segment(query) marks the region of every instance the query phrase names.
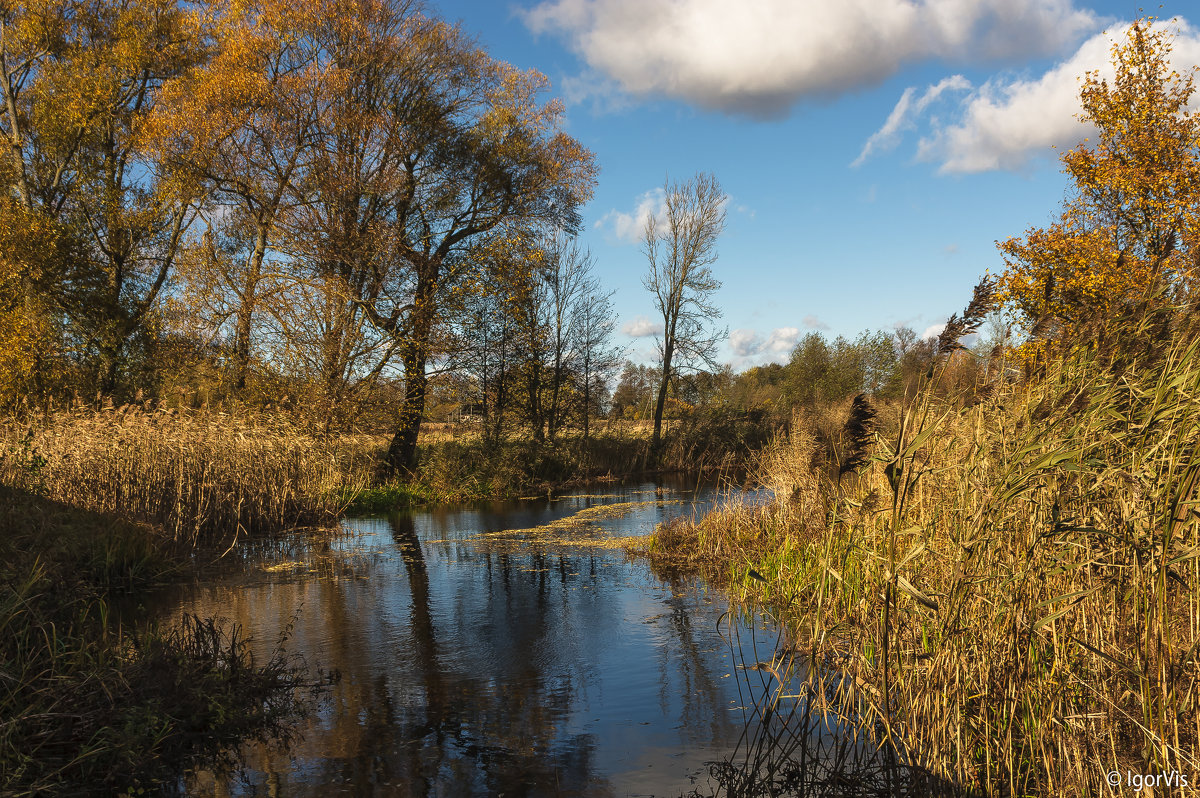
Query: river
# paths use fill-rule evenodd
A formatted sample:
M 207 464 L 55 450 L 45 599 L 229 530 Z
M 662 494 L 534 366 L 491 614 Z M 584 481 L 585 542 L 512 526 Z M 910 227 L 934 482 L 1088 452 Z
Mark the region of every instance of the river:
M 467 508 L 443 508 L 345 521 L 342 535 L 298 535 L 268 544 L 246 545 L 173 592 L 155 609 L 163 619 L 191 612 L 239 623 L 263 658 L 287 629 L 286 651 L 341 676 L 301 729 L 303 739 L 287 751 L 253 747 L 243 776 L 223 782 L 201 773 L 187 779 L 187 795 L 668 796 L 711 791 L 709 764 L 730 756 L 747 726 L 747 673 L 738 666 L 771 657 L 778 633 L 766 618 L 747 612 L 727 616 L 727 599 L 695 579 L 665 579 L 625 554 L 620 538 L 648 533 L 659 521 L 706 511 L 720 497 L 713 491 L 639 484 Z

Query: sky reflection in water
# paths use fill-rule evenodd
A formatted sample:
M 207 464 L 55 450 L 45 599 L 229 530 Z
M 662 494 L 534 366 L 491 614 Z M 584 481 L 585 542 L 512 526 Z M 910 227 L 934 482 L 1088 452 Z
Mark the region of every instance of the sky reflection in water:
M 656 494 L 654 484 L 540 500 L 349 521 L 351 535 L 325 543 L 299 539 L 245 556 L 240 566 L 192 585 L 167 612 L 223 616 L 241 624 L 265 654 L 284 628 L 295 621 L 287 647 L 314 666 L 340 671 L 342 678 L 303 730 L 304 739 L 289 752 L 254 750 L 245 780 L 222 785 L 200 777 L 189 786 L 190 795 L 482 795 L 567 796 L 680 795 L 708 782 L 707 764 L 730 752 L 743 728 L 735 661 L 717 626 L 726 601 L 693 580 L 666 582 L 616 549 L 586 545 L 591 538 L 645 533 L 667 518 L 704 510 L 714 494 Z M 544 545 L 533 535 L 492 540 L 480 533 L 536 527 L 593 506 L 639 501 L 622 517 L 596 521 L 580 545 L 570 545 L 569 532 Z M 776 634 L 760 623 L 753 634 L 741 631 L 742 646 L 771 650 Z

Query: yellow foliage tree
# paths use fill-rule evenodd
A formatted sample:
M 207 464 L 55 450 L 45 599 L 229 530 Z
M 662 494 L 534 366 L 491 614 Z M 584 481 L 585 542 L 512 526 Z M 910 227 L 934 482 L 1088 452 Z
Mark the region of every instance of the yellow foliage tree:
M 45 281 L 47 268 L 71 259 L 70 238 L 42 215 L 28 210 L 17 200 L 0 198 L 0 405 L 8 405 L 32 393 L 40 393 L 38 382 L 47 364 L 61 354 L 53 313 L 38 289 Z
M 1086 74 L 1081 92 L 1081 121 L 1093 123 L 1098 132 L 1094 142 L 1086 141 L 1062 156 L 1065 171 L 1073 180 L 1073 192 L 1057 222 L 998 244 L 1008 267 L 999 280 L 1000 297 L 1036 342 L 1052 337 L 1075 340 L 1088 324 L 1163 294 L 1178 295 L 1187 291 L 1195 277 L 1200 249 L 1200 117 L 1187 109 L 1193 91 L 1194 71 L 1183 75 L 1170 67 L 1171 38 L 1169 32 L 1152 20 L 1139 20 L 1131 25 L 1124 40 L 1112 48 L 1115 77 L 1111 83 L 1097 72 Z
M 0 327 L 28 331 L 35 312 L 44 331 L 52 322 L 67 327 L 77 361 L 86 361 L 97 386 L 107 394 L 115 389 L 134 341 L 151 339 L 155 313 L 189 221 L 193 186 L 184 184 L 140 150 L 134 131 L 156 103 L 162 82 L 203 62 L 209 54 L 208 20 L 200 10 L 172 0 L 128 0 L 118 3 L 87 3 L 76 0 L 37 0 L 33 2 L 0 2 L 0 190 L 0 233 L 18 243 L 0 251 L 6 278 L 0 298 Z M 16 381 L 36 367 L 30 358 L 9 354 Z

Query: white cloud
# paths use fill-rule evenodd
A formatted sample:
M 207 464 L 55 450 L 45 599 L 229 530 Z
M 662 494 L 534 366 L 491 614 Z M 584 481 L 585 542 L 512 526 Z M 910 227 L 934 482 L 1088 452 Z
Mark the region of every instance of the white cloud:
M 663 323 L 660 321 L 652 321 L 645 316 L 638 316 L 635 320 L 625 323 L 621 328 L 621 332 L 631 337 L 637 338 L 658 335 L 663 332 Z
M 762 346 L 762 340 L 755 330 L 741 329 L 735 329 L 729 333 L 729 346 L 736 357 L 748 357 L 758 353 Z
M 607 76 L 625 91 L 638 96 L 658 95 L 681 99 L 708 109 L 760 118 L 780 117 L 805 97 L 828 97 L 885 80 L 908 64 L 931 60 L 978 63 L 1062 52 L 1100 25 L 1094 12 L 1074 7 L 1073 0 L 751 0 L 742 4 L 720 0 L 544 0 L 522 14 L 532 32 L 561 34 L 594 72 Z
M 805 327 L 809 329 L 820 330 L 829 330 L 830 328 L 828 324 L 827 324 L 816 316 L 811 314 L 805 316 L 802 321 Z
M 754 330 L 746 329 L 735 329 L 729 335 L 729 344 L 734 357 L 734 367 L 741 368 L 771 362 L 786 362 L 800 337 L 800 330 L 795 327 L 782 327 L 772 330 L 765 339 Z
M 665 223 L 665 191 L 661 187 L 643 193 L 636 201 L 636 206 L 632 212 L 625 212 L 614 209 L 609 211 L 594 224 L 594 229 L 605 229 L 619 240 L 628 243 L 635 244 L 640 241 L 648 218 L 653 215 L 660 222 Z
M 764 351 L 774 355 L 789 355 L 796 345 L 799 339 L 799 329 L 794 327 L 783 327 L 772 330 L 764 347 Z
M 1079 94 L 1082 76 L 1089 71 L 1098 71 L 1102 77 L 1111 78 L 1114 73 L 1110 60 L 1112 43 L 1124 39 L 1129 26 L 1125 24 L 1087 39 L 1073 55 L 1038 77 L 993 79 L 967 94 L 952 121 L 932 123 L 930 132 L 918 142 L 917 158 L 938 163 L 942 173 L 973 173 L 994 170 L 1021 170 L 1035 158 L 1051 156 L 1053 147 L 1068 149 L 1095 133 L 1094 126 L 1081 124 L 1076 116 L 1081 113 Z M 1182 72 L 1200 62 L 1200 35 L 1183 20 L 1165 24 L 1175 32 L 1171 61 L 1174 68 Z M 876 137 L 889 126 L 886 122 Z
M 574 105 L 590 101 L 595 113 L 619 113 L 629 109 L 634 105 L 629 95 L 623 91 L 618 83 L 594 70 L 588 70 L 581 74 L 564 77 L 559 84 L 566 103 Z
M 931 325 L 922 332 L 920 338 L 922 340 L 927 340 L 939 336 L 946 326 L 945 322 L 944 322 Z
M 859 155 L 851 165 L 857 167 L 877 151 L 885 151 L 893 149 L 898 143 L 902 132 L 914 128 L 916 119 L 935 101 L 946 91 L 968 91 L 973 87 L 966 78 L 960 75 L 952 75 L 928 87 L 914 103 L 913 98 L 916 92 L 915 87 L 906 88 L 882 127 L 868 139 Z

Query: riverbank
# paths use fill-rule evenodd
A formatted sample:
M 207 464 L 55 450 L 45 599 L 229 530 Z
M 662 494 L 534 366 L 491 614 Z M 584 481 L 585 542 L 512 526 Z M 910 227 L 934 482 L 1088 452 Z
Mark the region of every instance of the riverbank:
M 755 453 L 767 443 L 776 425 L 743 415 L 714 413 L 686 422 L 673 422 L 660 453 L 651 453 L 649 423 L 616 422 L 583 437 L 574 429 L 540 442 L 524 436 L 486 441 L 472 425 L 431 425 L 423 432 L 415 471 L 382 482 L 376 477 L 389 440 L 385 434 L 312 434 L 286 415 L 234 410 L 220 411 L 169 408 L 161 404 L 103 408 L 79 407 L 0 423 L 0 481 L 70 505 L 145 521 L 163 528 L 178 542 L 231 543 L 236 536 L 328 523 L 347 512 L 380 512 L 419 506 L 544 495 L 590 484 L 623 482 L 635 478 L 666 474 L 744 475 Z
M 423 437 L 416 473 L 393 480 L 358 487 L 347 498 L 349 512 L 378 512 L 415 507 L 556 494 L 590 485 L 615 484 L 663 475 L 700 475 L 741 480 L 754 456 L 769 440 L 775 427 L 767 421 L 751 420 L 742 415 L 723 418 L 711 413 L 710 417 L 679 423 L 670 428 L 661 453 L 656 456 L 651 452 L 650 424 L 621 422 L 584 437 L 576 431 L 567 431 L 553 440 L 536 441 L 526 438 L 513 438 L 491 443 L 469 428 L 440 428 Z M 385 441 L 380 439 L 374 448 L 381 456 Z
M 235 764 L 236 745 L 247 739 L 287 740 L 293 721 L 305 712 L 302 689 L 307 676 L 279 651 L 265 660 L 252 657 L 237 627 L 193 616 L 174 629 L 135 631 L 117 625 L 109 611 L 114 599 L 126 600 L 178 571 L 179 557 L 161 531 L 0 484 L 0 706 L 0 794 L 18 796 L 142 794 L 176 779 L 191 767 L 227 768 Z
M 174 578 L 197 551 L 218 556 L 243 538 L 334 521 L 340 509 L 334 496 L 354 467 L 278 421 L 132 406 L 97 410 L 79 408 L 4 426 L 0 462 L 0 626 L 5 667 L 0 709 L 0 792 L 16 794 L 112 794 L 151 788 L 193 766 L 227 767 L 239 742 L 255 739 L 287 740 L 291 723 L 305 711 L 298 690 L 306 676 L 279 651 L 256 661 L 237 627 L 198 616 L 168 630 L 121 629 L 111 618 L 112 602 L 134 600 L 148 587 Z
M 565 434 L 552 442 L 510 441 L 488 446 L 476 435 L 441 431 L 422 444 L 419 472 L 404 482 L 373 483 L 385 439 L 379 436 L 317 436 L 300 432 L 285 416 L 167 408 L 160 403 L 98 408 L 80 407 L 4 423 L 0 428 L 0 521 L 3 597 L 0 612 L 6 666 L 0 732 L 0 793 L 67 794 L 89 784 L 106 793 L 152 785 L 195 763 L 219 761 L 238 740 L 285 736 L 296 711 L 288 702 L 302 677 L 280 654 L 254 663 L 236 629 L 198 617 L 171 631 L 133 634 L 109 623 L 111 601 L 167 579 L 197 550 L 220 553 L 251 537 L 334 523 L 346 512 L 388 511 L 411 506 L 546 494 L 584 483 L 619 481 L 651 470 L 648 431 L 623 425 L 586 439 Z M 733 466 L 737 458 L 711 447 L 700 455 L 690 449 L 700 438 L 672 438 L 658 468 L 672 471 L 688 460 Z
M 1200 712 L 1200 541 L 1197 487 L 1200 480 L 1200 345 L 1193 325 L 1182 318 L 1173 330 L 1132 327 L 1124 346 L 1078 348 L 1042 366 L 1043 374 L 1017 381 L 1006 370 L 966 394 L 939 391 L 940 370 L 908 404 L 879 405 L 847 422 L 837 458 L 800 417 L 762 459 L 762 480 L 775 497 L 766 505 L 725 508 L 696 523 L 681 521 L 659 528 L 648 552 L 657 566 L 700 571 L 748 602 L 772 605 L 834 681 L 840 711 L 907 758 L 967 790 L 1006 794 L 1100 795 L 1106 772 L 1199 774 Z
M 355 439 L 332 441 L 300 432 L 285 416 L 182 410 L 147 404 L 95 410 L 85 406 L 6 422 L 0 428 L 0 483 L 70 506 L 152 525 L 173 542 L 186 545 L 231 545 L 240 536 L 279 532 L 300 527 L 335 522 L 344 507 L 341 496 L 364 484 L 371 464 Z

